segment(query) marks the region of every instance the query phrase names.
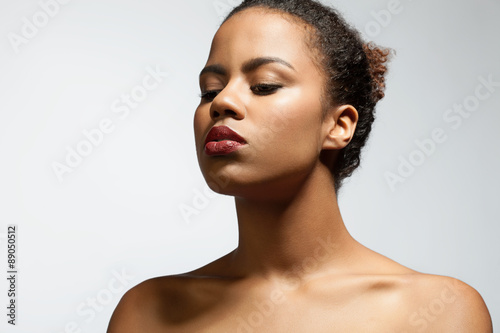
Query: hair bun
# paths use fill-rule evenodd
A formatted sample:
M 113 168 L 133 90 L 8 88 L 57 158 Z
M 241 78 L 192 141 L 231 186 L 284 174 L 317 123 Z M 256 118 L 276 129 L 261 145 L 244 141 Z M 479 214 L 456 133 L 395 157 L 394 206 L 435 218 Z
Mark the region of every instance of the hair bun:
M 385 91 L 385 75 L 388 70 L 386 64 L 390 57 L 393 50 L 389 48 L 383 48 L 379 46 L 372 42 L 363 44 L 363 48 L 365 53 L 369 64 L 369 69 L 372 80 L 372 100 L 375 105 L 380 100 L 385 96 L 384 89 Z

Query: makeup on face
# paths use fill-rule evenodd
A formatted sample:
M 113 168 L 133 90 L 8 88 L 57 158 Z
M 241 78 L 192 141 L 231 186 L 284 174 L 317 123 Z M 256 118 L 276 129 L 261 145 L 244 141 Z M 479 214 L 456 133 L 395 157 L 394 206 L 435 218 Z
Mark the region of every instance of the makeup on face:
M 206 154 L 210 156 L 221 155 L 226 155 L 238 149 L 247 143 L 244 138 L 230 128 L 226 126 L 216 126 L 211 129 L 206 136 L 204 150 Z

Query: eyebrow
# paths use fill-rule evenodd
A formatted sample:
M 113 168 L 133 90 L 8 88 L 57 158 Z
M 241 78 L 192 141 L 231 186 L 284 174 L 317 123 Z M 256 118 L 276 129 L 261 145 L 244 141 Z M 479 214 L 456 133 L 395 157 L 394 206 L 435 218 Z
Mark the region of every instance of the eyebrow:
M 213 73 L 222 75 L 226 75 L 227 72 L 223 66 L 218 64 L 213 64 L 215 65 L 209 65 L 202 69 L 199 75 L 201 77 L 203 74 L 208 73 Z
M 281 64 L 295 71 L 295 68 L 291 64 L 280 58 L 276 57 L 260 57 L 254 58 L 249 60 L 243 64 L 242 69 L 242 73 L 247 73 L 253 71 L 262 66 L 271 63 L 276 63 Z M 213 64 L 215 65 L 210 65 L 203 68 L 199 75 L 200 77 L 206 73 L 213 73 L 222 75 L 226 75 L 227 73 L 226 69 L 222 65 L 218 64 Z
M 271 63 L 278 63 L 286 66 L 295 71 L 295 69 L 291 64 L 280 58 L 276 57 L 259 57 L 250 60 L 244 63 L 242 67 L 242 72 L 246 73 L 250 72 L 260 67 L 261 66 Z

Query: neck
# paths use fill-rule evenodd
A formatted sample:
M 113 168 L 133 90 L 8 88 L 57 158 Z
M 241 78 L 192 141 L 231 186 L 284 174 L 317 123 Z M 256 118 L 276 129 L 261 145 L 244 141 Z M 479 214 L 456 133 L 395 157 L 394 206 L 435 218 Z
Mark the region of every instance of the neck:
M 293 275 L 299 278 L 316 273 L 327 267 L 334 267 L 347 253 L 355 242 L 346 229 L 341 216 L 332 179 L 328 169 L 322 165 L 318 165 L 306 180 L 302 183 L 294 196 L 281 202 L 261 201 L 235 197 L 239 231 L 239 242 L 238 247 L 232 254 L 231 262 L 234 268 L 243 275 L 282 276 Z

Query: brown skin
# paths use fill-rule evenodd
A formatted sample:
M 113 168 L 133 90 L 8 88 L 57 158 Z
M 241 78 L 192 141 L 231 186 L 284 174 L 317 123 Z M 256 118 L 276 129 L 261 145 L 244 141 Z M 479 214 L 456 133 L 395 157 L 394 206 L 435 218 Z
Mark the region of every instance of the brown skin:
M 214 38 L 207 65 L 220 65 L 226 73 L 205 72 L 200 78 L 201 90 L 220 90 L 214 101 L 202 100 L 196 111 L 194 122 L 195 140 L 200 167 L 209 186 L 217 192 L 235 197 L 239 229 L 239 244 L 237 249 L 213 262 L 189 273 L 150 279 L 129 290 L 117 306 L 108 328 L 108 333 L 169 332 L 463 332 L 485 333 L 492 332 L 491 319 L 482 297 L 471 287 L 455 279 L 416 272 L 364 247 L 351 237 L 342 220 L 330 172 L 323 163 L 326 151 L 334 152 L 349 144 L 359 115 L 352 105 L 329 107 L 326 119 L 321 117 L 324 106 L 321 102 L 324 80 L 323 75 L 305 41 L 308 36 L 303 24 L 279 14 L 254 8 L 237 14 L 222 25 Z M 203 150 L 203 144 L 209 129 L 221 125 L 228 126 L 245 138 L 248 144 L 226 156 L 207 156 Z M 262 65 L 244 72 L 241 67 L 250 60 L 262 57 L 281 58 L 294 68 L 275 62 Z M 278 84 L 281 88 L 269 89 L 270 94 L 262 95 L 262 84 Z

